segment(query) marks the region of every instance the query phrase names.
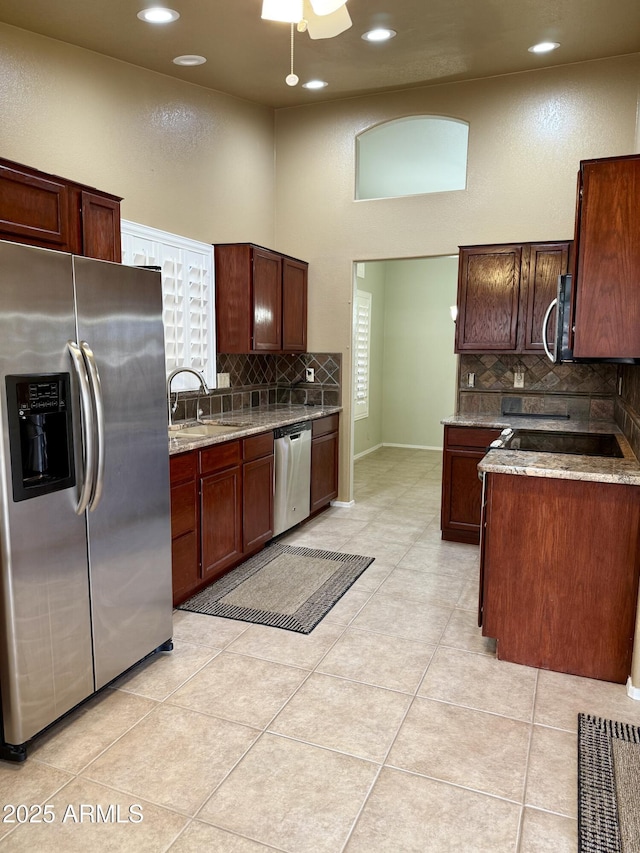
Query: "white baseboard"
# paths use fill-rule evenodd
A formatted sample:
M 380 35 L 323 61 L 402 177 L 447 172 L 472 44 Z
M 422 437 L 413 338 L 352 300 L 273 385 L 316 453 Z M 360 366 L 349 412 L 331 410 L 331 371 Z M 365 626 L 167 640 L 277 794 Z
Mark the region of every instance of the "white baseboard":
M 395 443 L 383 442 L 358 454 L 354 455 L 354 461 L 355 461 L 369 454 L 374 452 L 383 447 L 390 447 L 421 450 L 431 450 L 441 452 L 443 450 L 442 446 L 436 446 L 414 445 Z
M 627 695 L 631 698 L 635 700 L 640 700 L 640 687 L 634 687 L 632 683 L 631 676 L 627 680 L 626 687 Z
M 344 501 L 332 500 L 329 505 L 340 508 L 349 508 L 355 505 L 355 500 L 348 501 Z
M 374 452 L 379 449 L 383 446 L 383 444 L 379 444 L 359 453 L 354 455 L 354 462 L 361 458 L 369 454 Z
M 391 447 L 411 449 L 424 450 L 431 450 L 438 451 L 442 452 L 443 448 L 442 446 L 434 446 L 414 445 L 395 443 L 390 443 L 384 442 L 382 446 L 387 447 Z

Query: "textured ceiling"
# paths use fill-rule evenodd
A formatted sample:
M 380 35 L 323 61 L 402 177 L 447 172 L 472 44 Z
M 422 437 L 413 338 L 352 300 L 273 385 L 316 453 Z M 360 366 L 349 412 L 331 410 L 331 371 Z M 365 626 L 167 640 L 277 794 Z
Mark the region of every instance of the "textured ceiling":
M 141 0 L 1 0 L 0 21 L 235 96 L 277 108 L 450 81 L 478 78 L 632 53 L 640 51 L 640 0 L 383 0 L 347 0 L 354 27 L 334 39 L 313 41 L 306 33 L 295 35 L 295 69 L 301 83 L 316 76 L 329 82 L 328 88 L 315 92 L 288 87 L 283 80 L 289 72 L 289 26 L 260 19 L 261 0 L 168 0 L 167 5 L 181 13 L 178 22 L 163 26 L 146 24 L 135 17 L 139 10 L 155 3 Z M 376 24 L 395 28 L 398 37 L 385 44 L 368 44 L 360 36 Z M 542 39 L 561 42 L 561 49 L 544 56 L 531 55 L 526 48 Z M 180 54 L 199 54 L 208 58 L 206 65 L 182 69 L 171 62 Z

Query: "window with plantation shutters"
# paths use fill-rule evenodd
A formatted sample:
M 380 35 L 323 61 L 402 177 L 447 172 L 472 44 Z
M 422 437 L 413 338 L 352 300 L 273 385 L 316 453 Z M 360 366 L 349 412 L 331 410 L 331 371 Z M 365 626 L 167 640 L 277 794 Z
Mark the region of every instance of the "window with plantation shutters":
M 372 301 L 372 293 L 358 290 L 356 296 L 356 303 L 354 337 L 355 368 L 354 373 L 354 419 L 369 417 L 370 366 L 371 311 Z
M 202 372 L 210 388 L 215 386 L 215 372 L 213 246 L 124 220 L 121 222 L 123 263 L 139 266 L 159 266 L 161 270 L 163 297 L 163 319 L 165 335 L 165 358 L 167 375 L 177 367 L 190 367 Z M 194 388 L 198 381 L 187 374 L 178 374 L 172 384 L 173 391 Z

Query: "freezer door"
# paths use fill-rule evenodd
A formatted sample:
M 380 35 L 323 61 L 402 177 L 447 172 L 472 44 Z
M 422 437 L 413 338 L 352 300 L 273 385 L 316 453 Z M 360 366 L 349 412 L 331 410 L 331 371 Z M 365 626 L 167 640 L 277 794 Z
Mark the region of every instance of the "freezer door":
M 77 387 L 65 342 L 75 336 L 72 269 L 70 255 L 0 241 L 0 416 L 2 433 L 0 447 L 0 683 L 4 740 L 10 744 L 22 744 L 93 692 L 93 679 L 85 518 L 76 514 L 77 488 L 73 486 L 16 502 L 13 495 L 7 405 L 7 375 L 70 373 L 72 418 L 75 435 L 75 471 L 79 484 L 83 478 Z
M 171 550 L 169 469 L 161 281 L 159 273 L 86 258 L 73 257 L 77 316 L 77 341 L 87 341 L 99 371 L 104 413 L 104 473 L 98 505 L 88 512 L 89 560 L 96 688 L 100 688 L 169 639 L 172 633 Z

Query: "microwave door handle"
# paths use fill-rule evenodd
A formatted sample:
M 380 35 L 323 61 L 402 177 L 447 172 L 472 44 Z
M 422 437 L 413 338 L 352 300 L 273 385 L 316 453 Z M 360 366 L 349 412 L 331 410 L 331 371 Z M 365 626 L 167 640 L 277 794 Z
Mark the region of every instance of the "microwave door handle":
M 75 341 L 69 340 L 67 345 L 79 384 L 81 411 L 83 459 L 84 477 L 75 511 L 77 515 L 82 515 L 89 504 L 94 484 L 96 457 L 96 445 L 94 440 L 93 421 L 93 407 L 90 387 L 84 358 L 80 349 Z
M 100 376 L 94 354 L 86 341 L 81 341 L 80 345 L 87 367 L 93 402 L 93 409 L 95 416 L 95 425 L 97 444 L 96 474 L 89 506 L 89 511 L 94 511 L 99 504 L 102 496 L 104 481 L 105 459 L 105 433 L 104 404 Z
M 549 346 L 548 339 L 548 329 L 550 317 L 553 309 L 558 303 L 558 298 L 554 298 L 548 307 L 544 316 L 542 327 L 542 332 L 543 344 L 545 352 L 550 361 L 554 363 L 556 362 L 556 357 L 552 352 Z

